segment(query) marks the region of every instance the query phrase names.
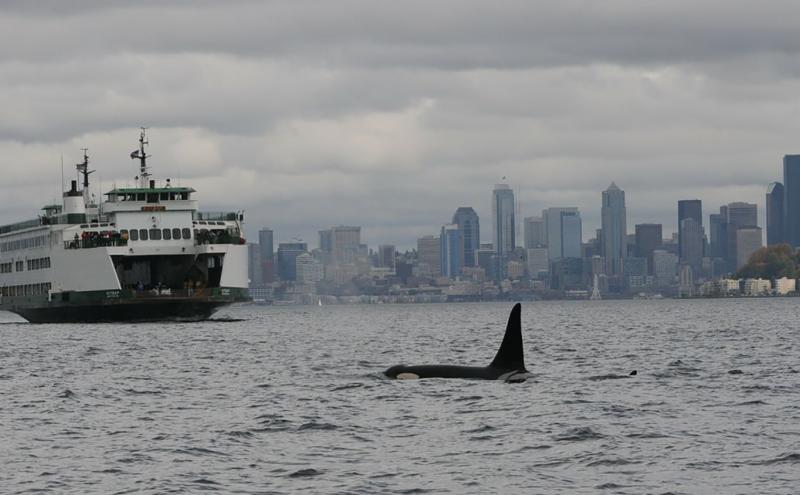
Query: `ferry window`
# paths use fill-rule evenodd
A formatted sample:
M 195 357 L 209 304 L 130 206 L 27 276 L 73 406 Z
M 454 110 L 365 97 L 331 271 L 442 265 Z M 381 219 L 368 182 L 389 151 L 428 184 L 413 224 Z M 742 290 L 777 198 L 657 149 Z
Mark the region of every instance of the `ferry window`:
M 143 201 L 146 199 L 146 195 L 143 193 L 137 193 L 136 196 L 136 200 L 139 201 Z
M 151 193 L 147 194 L 147 202 L 150 203 L 157 203 L 158 201 L 158 194 L 156 193 Z
M 176 198 L 176 194 L 174 192 L 170 192 L 172 193 L 169 193 L 169 200 L 174 201 Z
M 163 231 L 162 235 L 164 240 L 170 240 L 172 239 L 171 230 L 167 228 L 166 227 Z
M 168 200 L 168 193 L 164 192 L 165 193 L 160 193 L 160 200 Z
M 172 231 L 172 237 L 177 240 L 179 240 L 181 237 L 181 232 L 180 228 L 173 228 Z
M 180 194 L 180 199 L 183 200 L 188 200 L 189 198 L 189 194 L 186 192 L 184 192 Z
M 150 239 L 155 241 L 160 240 L 162 238 L 160 229 L 150 229 Z
M 183 228 L 182 231 L 182 238 L 185 240 L 191 239 L 191 230 L 188 228 Z
M 139 236 L 142 241 L 147 241 L 149 236 L 148 235 L 148 230 L 146 229 L 139 229 Z
M 134 229 L 131 229 L 129 235 L 130 240 L 134 241 L 138 241 L 139 239 L 138 230 Z

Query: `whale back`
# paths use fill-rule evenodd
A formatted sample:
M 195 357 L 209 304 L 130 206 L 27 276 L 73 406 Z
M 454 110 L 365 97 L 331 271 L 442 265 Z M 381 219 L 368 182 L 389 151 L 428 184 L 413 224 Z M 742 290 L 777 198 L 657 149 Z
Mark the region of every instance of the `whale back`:
M 521 304 L 517 303 L 513 308 L 509 317 L 504 337 L 500 347 L 493 361 L 491 362 L 490 367 L 499 368 L 509 370 L 526 371 L 524 362 L 523 347 L 521 332 Z

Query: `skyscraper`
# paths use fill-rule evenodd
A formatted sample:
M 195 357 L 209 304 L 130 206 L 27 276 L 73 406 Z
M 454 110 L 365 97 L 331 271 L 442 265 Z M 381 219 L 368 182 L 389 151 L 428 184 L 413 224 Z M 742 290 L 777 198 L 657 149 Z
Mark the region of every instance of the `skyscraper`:
M 460 275 L 463 262 L 461 257 L 463 252 L 463 241 L 458 224 L 444 225 L 441 230 L 440 255 L 440 263 L 442 274 L 449 278 L 454 278 Z
M 260 250 L 259 257 L 261 264 L 261 278 L 264 283 L 269 284 L 275 281 L 275 276 L 274 248 L 273 237 L 274 235 L 272 230 L 267 228 L 262 228 L 259 232 L 259 244 Z
M 782 183 L 778 182 L 773 182 L 768 187 L 766 195 L 766 210 L 767 246 L 779 244 L 785 242 L 784 235 L 784 188 Z
M 728 220 L 729 224 L 736 227 L 748 227 L 757 225 L 757 205 L 752 203 L 737 202 L 727 204 Z
M 500 256 L 505 258 L 515 247 L 515 206 L 513 190 L 506 184 L 496 184 L 492 194 L 493 240 L 495 252 Z
M 253 288 L 262 287 L 264 283 L 263 278 L 260 250 L 259 244 L 253 243 L 247 243 L 248 253 L 248 268 L 249 288 Z
M 627 238 L 625 194 L 613 181 L 608 189 L 602 192 L 602 206 L 601 210 L 602 220 L 602 253 L 605 258 L 607 266 L 607 275 L 619 275 L 623 269 L 621 261 L 627 254 Z
M 582 226 L 580 215 L 576 207 L 558 207 L 543 210 L 542 215 L 545 222 L 546 241 L 549 255 L 551 262 L 560 258 L 570 257 L 581 258 Z
M 746 242 L 742 245 L 738 231 L 739 229 L 757 227 L 757 205 L 755 204 L 740 202 L 730 203 L 723 210 L 727 212 L 727 223 L 726 221 L 727 235 L 726 270 L 732 272 L 740 268 L 739 262 L 740 258 L 745 255 L 738 252 L 739 247 L 743 245 L 747 249 L 753 244 L 752 238 L 755 234 L 750 230 L 745 236 Z M 760 240 L 758 247 L 762 246 Z M 753 249 L 747 256 L 752 253 Z
M 334 263 L 352 263 L 356 258 L 360 248 L 360 235 L 361 227 L 355 226 L 338 226 L 330 228 L 331 252 L 331 256 Z
M 693 219 L 702 230 L 702 204 L 701 200 L 694 199 L 696 200 L 682 200 L 678 201 L 678 233 L 679 257 L 683 260 L 684 256 L 682 249 L 683 244 L 682 237 L 682 221 L 686 219 Z
M 727 259 L 727 219 L 728 215 L 726 206 L 721 206 L 719 214 L 711 214 L 709 217 L 709 252 L 710 257 L 714 258 Z
M 681 263 L 691 265 L 693 273 L 700 274 L 702 270 L 702 264 L 704 240 L 704 230 L 701 224 L 693 217 L 689 217 L 681 220 L 679 229 L 680 235 L 679 247 Z
M 524 245 L 525 249 L 538 248 L 546 246 L 546 238 L 545 223 L 543 217 L 526 217 L 524 220 Z
M 460 230 L 463 241 L 463 249 L 462 258 L 463 266 L 467 266 L 472 267 L 477 265 L 476 251 L 480 248 L 480 235 L 479 218 L 473 207 L 459 207 L 453 216 L 452 223 L 457 224 Z
M 635 249 L 636 257 L 647 259 L 647 272 L 650 276 L 654 274 L 654 267 L 653 252 L 661 247 L 663 243 L 662 224 L 637 224 L 635 227 L 636 247 Z
M 395 257 L 396 247 L 393 245 L 379 245 L 378 250 L 378 262 L 380 267 L 395 269 L 396 263 Z
M 281 280 L 286 281 L 292 281 L 296 280 L 296 260 L 299 255 L 307 252 L 307 244 L 303 242 L 295 242 L 291 243 L 280 243 L 277 250 L 278 266 L 278 274 Z
M 417 239 L 417 254 L 418 268 L 420 273 L 433 277 L 437 277 L 441 275 L 441 250 L 440 237 L 429 235 Z
M 800 155 L 785 155 L 783 160 L 784 190 L 784 235 L 786 242 L 795 247 L 800 247 Z
M 757 250 L 762 247 L 762 228 L 755 226 L 735 228 L 736 242 L 736 248 L 735 269 L 739 270 L 746 264 L 752 254 Z

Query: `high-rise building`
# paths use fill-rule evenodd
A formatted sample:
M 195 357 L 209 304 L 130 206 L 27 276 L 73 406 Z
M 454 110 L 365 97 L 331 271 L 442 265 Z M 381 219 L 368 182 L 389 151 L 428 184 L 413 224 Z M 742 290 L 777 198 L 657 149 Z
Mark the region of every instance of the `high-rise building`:
M 263 276 L 260 249 L 260 245 L 255 243 L 247 243 L 248 251 L 248 268 L 249 288 L 255 288 L 262 287 L 264 283 Z
M 441 250 L 440 237 L 429 235 L 417 239 L 417 253 L 418 269 L 420 274 L 424 274 L 431 277 L 437 277 L 441 275 L 441 265 L 440 261 L 441 255 Z
M 380 245 L 378 248 L 378 263 L 380 267 L 395 269 L 396 265 L 396 259 L 395 255 L 396 251 L 396 247 L 393 245 Z
M 784 211 L 784 235 L 786 242 L 795 247 L 800 247 L 800 155 L 785 155 L 783 161 Z
M 321 252 L 331 255 L 332 251 L 332 233 L 330 229 L 318 231 L 319 237 L 319 248 Z
M 458 224 L 444 225 L 441 230 L 440 241 L 440 263 L 442 275 L 449 278 L 454 278 L 460 275 L 463 264 L 461 256 L 463 252 L 463 241 Z
M 697 222 L 694 217 L 688 217 L 680 221 L 679 233 L 680 232 L 679 250 L 681 263 L 690 265 L 692 269 L 692 273 L 700 274 L 702 271 L 702 264 L 704 241 L 704 230 L 701 224 Z
M 324 266 L 320 261 L 314 258 L 308 253 L 300 253 L 295 260 L 296 281 L 303 284 L 312 285 L 324 279 Z
M 773 182 L 768 187 L 766 195 L 766 210 L 767 246 L 779 244 L 785 242 L 784 229 L 784 188 L 782 183 L 778 182 Z
M 573 207 L 557 207 L 544 210 L 542 216 L 545 222 L 545 230 L 549 256 L 551 261 L 561 258 L 573 257 L 576 258 L 581 258 L 582 227 L 581 218 L 577 208 Z
M 549 263 L 548 248 L 539 247 L 537 248 L 532 248 L 526 249 L 527 265 L 528 274 L 531 278 L 538 279 L 546 278 L 549 268 Z
M 613 181 L 608 189 L 602 192 L 602 206 L 601 210 L 602 222 L 602 252 L 607 264 L 607 275 L 619 275 L 622 271 L 622 259 L 627 256 L 627 234 L 625 198 L 625 193 Z
M 275 265 L 274 254 L 273 231 L 267 228 L 263 228 L 258 232 L 259 240 L 262 283 L 269 284 L 275 281 Z
M 736 237 L 736 270 L 741 269 L 747 262 L 753 253 L 762 247 L 762 228 L 755 226 L 749 227 L 740 227 L 735 229 Z
M 654 275 L 653 251 L 662 247 L 663 241 L 662 224 L 637 224 L 635 227 L 635 256 L 647 259 L 647 274 Z
M 294 281 L 297 279 L 296 272 L 296 260 L 299 255 L 307 252 L 307 244 L 304 242 L 294 242 L 292 243 L 281 243 L 278 245 L 277 256 L 278 274 L 280 279 L 284 281 Z
M 678 238 L 679 256 L 682 260 L 685 256 L 681 250 L 683 245 L 682 236 L 682 222 L 686 219 L 693 219 L 702 230 L 702 204 L 701 200 L 694 199 L 696 200 L 682 200 L 678 201 Z
M 459 207 L 453 216 L 452 223 L 457 224 L 461 232 L 463 243 L 462 261 L 464 266 L 473 267 L 477 265 L 476 251 L 480 248 L 480 233 L 479 218 L 473 207 Z
M 728 223 L 736 228 L 743 227 L 757 226 L 757 205 L 752 203 L 737 202 L 727 204 L 728 219 Z
M 524 246 L 526 249 L 535 248 L 540 248 L 546 246 L 546 236 L 545 223 L 543 217 L 526 217 L 524 220 Z
M 712 258 L 727 259 L 727 206 L 721 206 L 719 214 L 711 214 L 709 217 L 709 256 Z
M 361 245 L 360 238 L 361 227 L 353 226 L 337 226 L 330 229 L 331 245 L 331 255 L 333 263 L 350 263 L 354 262 L 360 250 Z
M 515 249 L 515 204 L 513 190 L 506 184 L 496 184 L 492 194 L 493 236 L 493 240 L 495 251 L 498 255 L 504 257 Z
M 668 252 L 664 250 L 654 250 L 653 255 L 654 275 L 656 285 L 664 287 L 672 284 L 677 276 L 678 264 L 678 257 L 673 253 Z

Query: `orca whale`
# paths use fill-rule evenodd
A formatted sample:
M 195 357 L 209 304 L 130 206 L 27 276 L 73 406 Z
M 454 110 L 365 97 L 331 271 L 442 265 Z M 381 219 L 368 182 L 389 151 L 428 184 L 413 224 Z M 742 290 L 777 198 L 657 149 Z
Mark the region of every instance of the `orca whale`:
M 511 311 L 502 343 L 493 361 L 487 367 L 475 367 L 448 365 L 418 365 L 414 366 L 398 365 L 388 368 L 384 373 L 387 377 L 396 379 L 439 378 L 459 378 L 470 379 L 503 380 L 507 382 L 524 382 L 530 375 L 524 365 L 523 347 L 521 332 L 521 306 L 518 302 Z

